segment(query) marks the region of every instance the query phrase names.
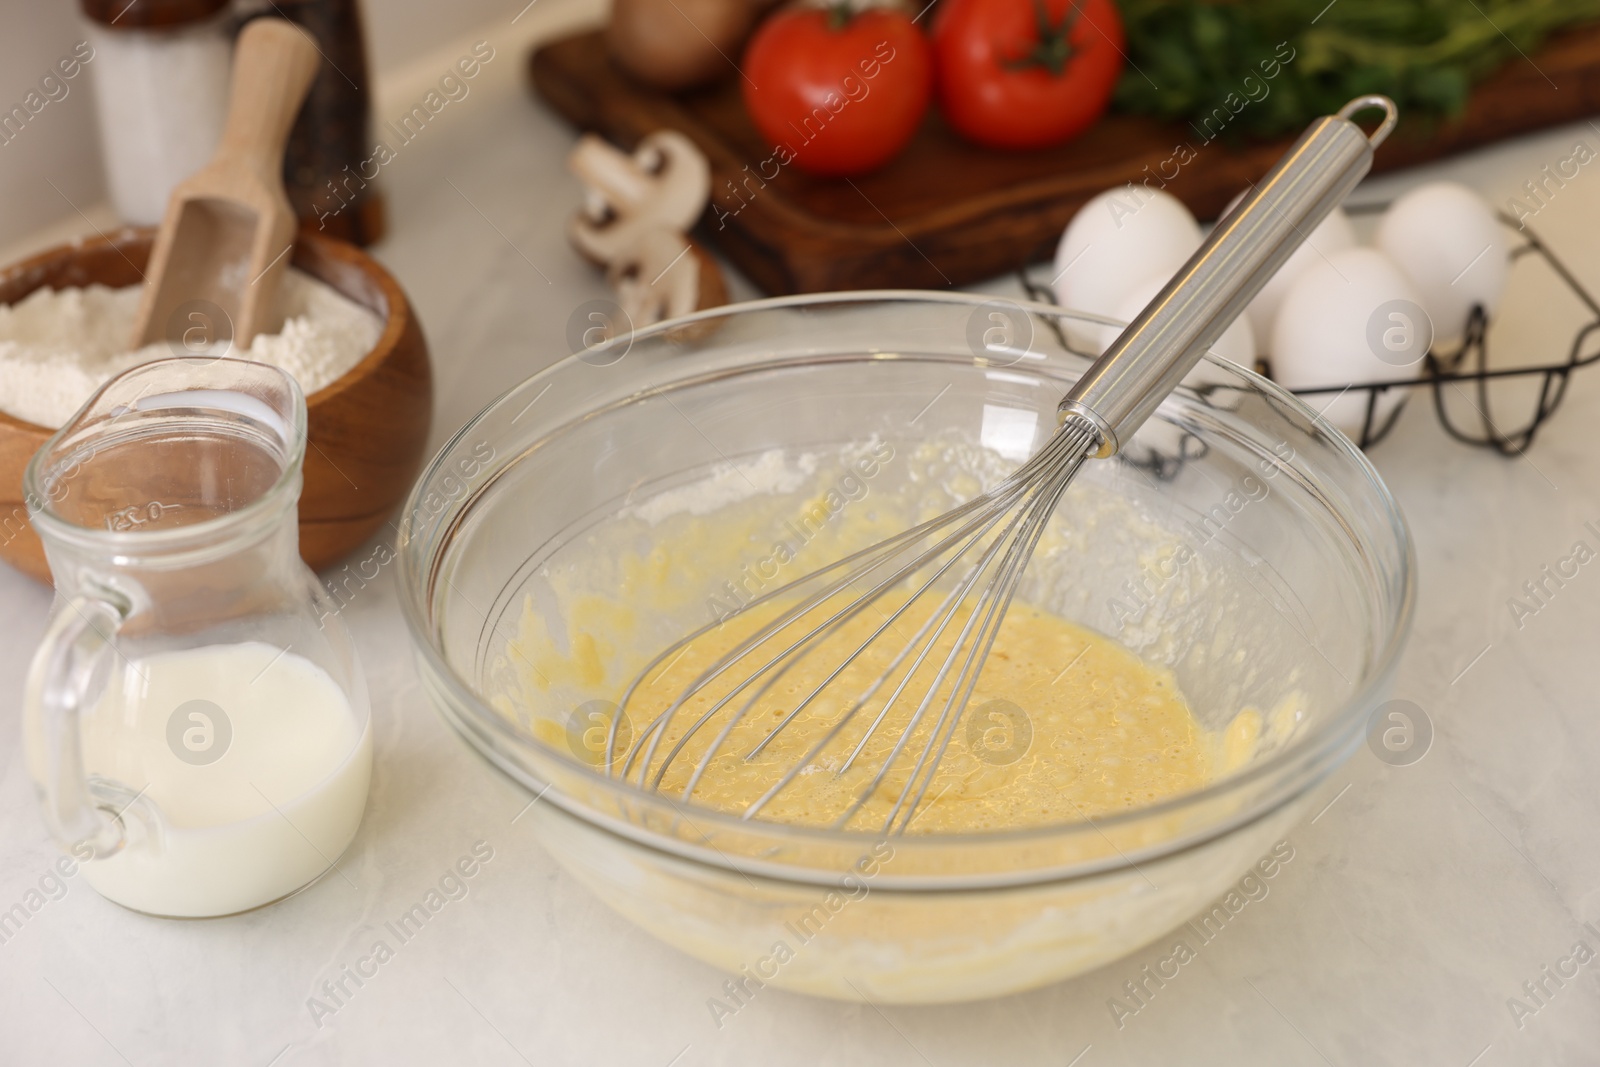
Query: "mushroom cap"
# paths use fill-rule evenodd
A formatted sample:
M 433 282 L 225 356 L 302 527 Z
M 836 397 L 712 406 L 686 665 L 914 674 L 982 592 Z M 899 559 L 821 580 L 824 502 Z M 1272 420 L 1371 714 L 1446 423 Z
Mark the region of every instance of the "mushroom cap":
M 581 255 L 605 265 L 639 242 L 641 231 L 654 227 L 680 233 L 692 228 L 704 211 L 710 195 L 710 168 L 705 156 L 689 138 L 675 130 L 661 130 L 645 136 L 631 155 L 592 135 L 580 139 L 568 162 L 587 187 L 586 205 L 569 224 L 569 238 Z
M 634 154 L 634 159 L 650 173 L 666 181 L 658 206 L 665 224 L 681 232 L 689 231 L 703 213 L 710 196 L 711 178 L 710 166 L 706 156 L 690 138 L 677 130 L 663 129 L 648 135 L 641 140 Z
M 638 242 L 613 261 L 608 271 L 608 280 L 618 294 L 619 302 L 635 329 L 725 303 L 727 299 L 726 285 L 715 262 L 704 249 L 680 233 L 657 227 L 641 231 Z

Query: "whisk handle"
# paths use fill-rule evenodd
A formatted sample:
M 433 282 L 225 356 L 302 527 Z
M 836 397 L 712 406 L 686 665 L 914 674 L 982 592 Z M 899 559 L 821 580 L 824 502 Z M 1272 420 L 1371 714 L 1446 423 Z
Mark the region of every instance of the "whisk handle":
M 1386 96 L 1370 95 L 1351 100 L 1337 114 L 1316 120 L 1244 200 L 1214 228 L 1200 248 L 1075 385 L 1059 406 L 1063 415 L 1088 419 L 1101 434 L 1101 457 L 1115 454 L 1226 330 L 1285 261 L 1370 169 L 1374 151 L 1399 120 L 1396 105 Z M 1350 119 L 1354 114 L 1377 107 L 1387 114 L 1370 136 Z

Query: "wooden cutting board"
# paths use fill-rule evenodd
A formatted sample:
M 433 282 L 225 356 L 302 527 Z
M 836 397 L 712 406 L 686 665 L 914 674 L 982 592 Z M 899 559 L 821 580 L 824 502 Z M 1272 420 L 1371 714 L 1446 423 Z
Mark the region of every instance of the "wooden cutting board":
M 973 283 L 1050 257 L 1064 225 L 1087 199 L 1108 188 L 1155 175 L 1201 219 L 1214 218 L 1236 192 L 1265 173 L 1291 139 L 1241 144 L 1206 139 L 1196 129 L 1137 116 L 1109 115 L 1083 136 L 1060 148 L 1023 154 L 981 149 L 959 140 L 932 110 L 906 152 L 878 172 L 849 180 L 817 178 L 770 162 L 772 154 L 745 114 L 736 80 L 683 96 L 666 96 L 633 82 L 610 62 L 598 30 L 550 43 L 529 55 L 529 77 L 537 93 L 571 122 L 629 147 L 656 128 L 677 128 L 697 142 L 711 160 L 714 198 L 699 232 L 769 294 L 885 287 L 939 288 Z M 1527 59 L 1516 58 L 1475 90 L 1463 116 L 1444 124 L 1406 119 L 1376 156 L 1377 171 L 1412 165 L 1527 131 L 1600 113 L 1600 25 L 1565 32 Z

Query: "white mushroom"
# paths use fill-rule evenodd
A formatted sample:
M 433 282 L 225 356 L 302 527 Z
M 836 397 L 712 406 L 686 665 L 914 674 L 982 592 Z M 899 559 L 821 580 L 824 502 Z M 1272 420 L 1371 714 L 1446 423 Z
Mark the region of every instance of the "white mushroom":
M 655 227 L 639 234 L 637 242 L 623 255 L 613 261 L 608 271 L 608 280 L 617 293 L 620 304 L 634 329 L 725 303 L 728 295 L 720 270 L 705 250 L 679 233 L 663 227 Z M 684 328 L 684 337 L 702 336 L 715 326 L 709 323 Z
M 654 227 L 680 233 L 688 231 L 702 215 L 710 195 L 710 168 L 706 158 L 688 137 L 676 131 L 662 129 L 643 138 L 631 156 L 591 133 L 582 137 L 569 157 L 569 167 L 586 186 L 585 207 L 571 220 L 569 238 L 579 252 L 598 264 L 607 265 L 637 243 L 640 233 Z

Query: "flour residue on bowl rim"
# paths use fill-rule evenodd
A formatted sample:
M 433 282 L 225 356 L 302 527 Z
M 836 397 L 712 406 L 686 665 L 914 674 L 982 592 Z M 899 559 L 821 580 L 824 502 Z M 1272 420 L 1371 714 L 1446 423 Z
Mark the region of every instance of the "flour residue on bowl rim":
M 814 452 L 791 454 L 781 449 L 771 449 L 755 457 L 731 461 L 718 466 L 709 476 L 686 485 L 663 491 L 624 509 L 622 515 L 640 518 L 654 527 L 670 516 L 680 514 L 703 516 L 757 495 L 784 494 L 798 491 L 817 470 L 818 458 Z

